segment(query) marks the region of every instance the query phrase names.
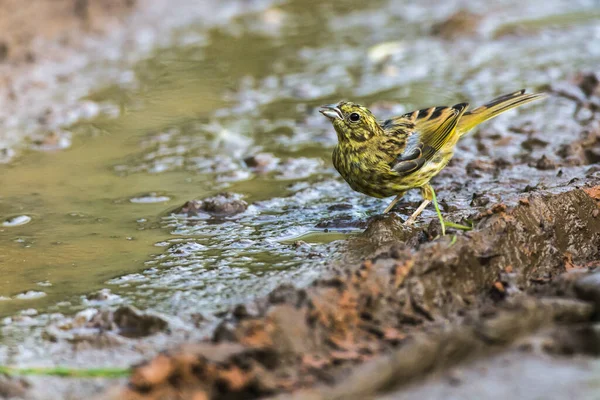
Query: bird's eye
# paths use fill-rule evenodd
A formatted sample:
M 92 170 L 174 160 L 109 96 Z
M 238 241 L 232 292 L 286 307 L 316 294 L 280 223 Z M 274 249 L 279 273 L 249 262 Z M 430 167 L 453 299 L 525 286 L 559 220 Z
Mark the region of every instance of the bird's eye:
M 349 117 L 350 121 L 354 122 L 358 122 L 360 119 L 360 115 L 357 113 L 351 113 Z

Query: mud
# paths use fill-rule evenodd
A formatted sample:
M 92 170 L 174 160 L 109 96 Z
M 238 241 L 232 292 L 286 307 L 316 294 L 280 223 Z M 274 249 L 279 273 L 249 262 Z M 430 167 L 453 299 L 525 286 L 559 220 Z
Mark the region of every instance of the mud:
M 265 397 L 284 392 L 296 392 L 294 399 L 359 399 L 399 387 L 424 376 L 474 358 L 494 354 L 518 340 L 544 329 L 569 332 L 554 335 L 554 343 L 546 348 L 565 354 L 596 354 L 600 344 L 598 335 L 575 334 L 583 329 L 593 332 L 594 317 L 599 310 L 597 273 L 588 274 L 598 266 L 600 243 L 600 220 L 591 216 L 599 207 L 600 185 L 584 189 L 572 189 L 558 195 L 528 194 L 525 201 L 513 208 L 494 206 L 491 213 L 478 216 L 474 231 L 421 244 L 417 238 L 427 233 L 418 229 L 405 229 L 394 216 L 372 221 L 364 234 L 352 241 L 351 249 L 373 244 L 376 253 L 356 267 L 346 264 L 339 265 L 330 278 L 319 280 L 303 291 L 286 285 L 250 307 L 254 312 L 233 312 L 216 330 L 210 341 L 171 350 L 136 368 L 127 387 L 112 398 L 211 398 L 216 399 Z M 315 385 L 328 388 L 297 392 Z M 367 363 L 354 371 L 356 364 Z
M 431 33 L 436 36 L 439 36 L 447 40 L 451 40 L 459 38 L 462 36 L 472 36 L 476 34 L 478 30 L 482 16 L 465 10 L 461 10 L 453 14 L 444 21 L 434 24 L 431 29 Z
M 22 398 L 26 395 L 28 390 L 30 386 L 25 379 L 15 378 L 7 376 L 0 377 L 0 397 L 9 399 L 16 398 Z
M 125 19 L 133 10 L 136 4 L 136 0 L 113 0 L 98 2 L 83 0 L 38 1 L 26 4 L 17 0 L 1 0 L 0 5 L 0 30 L 2 34 L 0 38 L 0 122 L 5 127 L 0 134 L 0 162 L 10 161 L 24 146 L 24 139 L 31 139 L 34 148 L 44 150 L 53 150 L 70 147 L 70 138 L 66 132 L 58 129 L 53 120 L 65 118 L 54 116 L 51 104 L 34 105 L 32 111 L 36 114 L 37 124 L 18 120 L 15 115 L 21 115 L 25 112 L 18 109 L 28 103 L 35 103 L 36 93 L 53 85 L 56 79 L 69 80 L 69 76 L 49 65 L 62 57 L 70 56 L 74 48 L 81 47 L 85 40 L 107 34 L 110 29 L 123 24 Z M 31 129 L 15 129 L 17 124 L 21 128 L 28 124 Z M 36 69 L 42 73 L 35 77 L 33 73 Z M 80 109 L 75 111 L 84 115 L 85 111 Z M 56 42 L 62 42 L 58 47 Z
M 86 31 L 90 33 L 101 33 L 106 31 L 114 21 L 127 16 L 136 4 L 136 0 L 113 0 L 98 2 L 93 2 L 86 0 L 37 1 L 35 5 L 24 4 L 17 0 L 1 0 L 0 7 L 3 11 L 0 17 L 0 29 L 3 33 L 0 46 L 0 62 L 15 64 L 34 63 L 40 56 L 33 42 L 37 40 L 53 40 L 60 38 L 67 41 L 76 39 L 75 31 Z
M 87 98 L 95 90 L 116 83 L 125 84 L 131 81 L 131 67 L 160 47 L 170 46 L 185 39 L 177 36 L 177 29 L 200 22 L 206 26 L 217 24 L 232 15 L 259 7 L 261 1 L 221 3 L 221 7 L 209 19 L 205 16 L 212 5 L 181 0 L 174 1 L 160 0 L 139 1 L 135 0 L 39 0 L 25 3 L 18 0 L 0 0 L 0 124 L 4 127 L 0 132 L 0 164 L 11 162 L 28 149 L 47 151 L 63 150 L 72 146 L 72 135 L 68 128 L 76 122 L 116 114 L 112 106 L 107 109 Z
M 545 1 L 543 7 L 512 0 L 460 10 L 464 3 L 422 3 L 288 0 L 259 12 L 239 15 L 270 3 L 257 1 L 203 2 L 153 0 L 146 2 L 55 2 L 57 9 L 44 8 L 56 25 L 41 26 L 38 39 L 0 38 L 0 67 L 12 80 L 2 88 L 8 107 L 0 107 L 4 159 L 14 163 L 3 167 L 1 258 L 4 276 L 0 360 L 10 366 L 136 367 L 128 382 L 41 377 L 7 378 L 0 382 L 0 393 L 34 399 L 59 398 L 218 398 L 422 398 L 451 392 L 458 398 L 481 398 L 481 381 L 496 389 L 495 398 L 510 397 L 536 379 L 529 367 L 545 377 L 545 387 L 569 381 L 569 397 L 584 399 L 588 385 L 573 376 L 589 378 L 598 359 L 599 170 L 598 73 L 597 29 L 588 2 Z M 422 107 L 469 100 L 473 105 L 522 87 L 552 92 L 547 101 L 503 115 L 462 140 L 450 165 L 433 181 L 446 219 L 475 227 L 443 237 L 431 207 L 412 229 L 401 224 L 421 201 L 416 193 L 409 193 L 390 215 L 379 215 L 385 203 L 353 193 L 330 165 L 330 153 L 336 139 L 329 123 L 319 115 L 315 106 L 344 98 L 361 102 L 383 118 Z M 20 19 L 24 28 L 34 30 L 30 10 Z M 173 35 L 175 27 L 196 23 Z M 511 373 L 511 386 L 500 378 Z

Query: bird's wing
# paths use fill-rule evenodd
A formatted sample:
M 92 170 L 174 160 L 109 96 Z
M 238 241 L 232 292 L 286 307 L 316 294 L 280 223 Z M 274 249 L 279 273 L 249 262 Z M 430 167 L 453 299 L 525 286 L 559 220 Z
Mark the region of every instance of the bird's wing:
M 408 133 L 406 145 L 402 152 L 391 164 L 391 168 L 401 175 L 408 175 L 420 169 L 426 162 L 431 160 L 438 151 L 442 149 L 455 132 L 458 121 L 469 105 L 466 102 L 449 107 L 435 107 L 419 110 L 385 122 L 382 127 L 389 132 L 400 129 Z

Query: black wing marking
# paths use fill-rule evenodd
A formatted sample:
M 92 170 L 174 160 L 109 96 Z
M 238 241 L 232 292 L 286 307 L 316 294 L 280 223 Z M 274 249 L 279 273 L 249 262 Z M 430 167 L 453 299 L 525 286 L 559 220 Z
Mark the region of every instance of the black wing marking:
M 439 150 L 443 147 L 454 132 L 459 119 L 468 106 L 467 102 L 450 107 L 434 107 L 417 111 L 408 114 L 404 117 L 411 118 L 415 123 L 414 131 L 410 135 L 403 153 L 398 156 L 390 166 L 395 171 L 402 176 L 409 175 L 421 168 L 424 164 L 432 159 Z

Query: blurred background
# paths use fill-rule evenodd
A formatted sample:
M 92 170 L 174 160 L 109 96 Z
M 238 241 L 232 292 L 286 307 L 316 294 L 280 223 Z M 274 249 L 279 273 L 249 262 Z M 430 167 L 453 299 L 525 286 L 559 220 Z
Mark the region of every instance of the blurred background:
M 319 105 L 346 99 L 366 105 L 381 119 L 418 108 L 469 101 L 473 106 L 502 94 L 525 88 L 531 91 L 558 87 L 600 66 L 600 3 L 596 0 L 405 1 L 401 0 L 171 1 L 0 0 L 0 267 L 0 317 L 4 318 L 4 346 L 19 342 L 25 331 L 34 349 L 49 324 L 59 324 L 86 308 L 124 304 L 168 314 L 183 326 L 195 324 L 199 314 L 210 314 L 267 293 L 281 283 L 307 284 L 344 250 L 344 239 L 362 230 L 367 217 L 381 212 L 386 203 L 354 193 L 340 180 L 329 159 L 337 138 L 328 121 L 316 112 Z M 454 192 L 467 163 L 475 157 L 522 157 L 522 140 L 498 141 L 510 134 L 510 122 L 540 131 L 549 126 L 563 126 L 562 139 L 573 133 L 572 106 L 561 108 L 559 99 L 548 112 L 534 104 L 532 112 L 514 112 L 485 128 L 493 139 L 468 138 L 458 159 L 442 179 L 438 194 L 461 209 L 469 206 L 473 192 Z M 484 179 L 491 193 L 503 194 L 498 178 L 510 192 L 517 176 L 552 182 L 557 172 L 526 166 L 499 177 Z M 227 191 L 231 195 L 201 204 L 198 213 L 178 212 L 186 201 L 207 199 Z M 417 192 L 406 197 L 409 206 L 419 199 Z M 26 360 L 33 355 L 18 354 L 12 360 Z

